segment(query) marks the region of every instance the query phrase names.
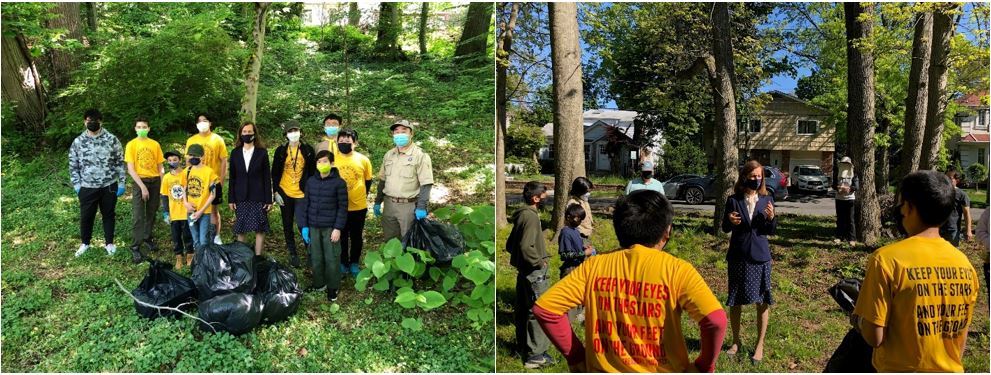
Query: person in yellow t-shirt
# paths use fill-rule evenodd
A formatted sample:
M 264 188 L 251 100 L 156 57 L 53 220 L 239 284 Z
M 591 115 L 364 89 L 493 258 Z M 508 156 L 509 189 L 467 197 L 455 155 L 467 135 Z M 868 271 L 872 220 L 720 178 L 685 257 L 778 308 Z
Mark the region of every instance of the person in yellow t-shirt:
M 190 229 L 188 225 L 186 208 L 184 202 L 185 189 L 183 183 L 183 173 L 181 161 L 182 157 L 177 151 L 170 151 L 164 154 L 170 171 L 163 176 L 160 191 L 164 221 L 170 226 L 176 259 L 175 270 L 182 269 L 184 256 L 186 266 L 190 266 L 192 261 L 194 251 Z
M 124 153 L 127 170 L 140 194 L 132 194 L 132 242 L 130 248 L 132 255 L 132 261 L 136 264 L 141 262 L 144 257 L 140 250 L 141 244 L 146 244 L 150 253 L 158 249 L 152 238 L 153 227 L 156 221 L 157 211 L 159 204 L 159 196 L 157 192 L 160 188 L 163 171 L 162 166 L 164 159 L 161 148 L 158 142 L 147 137 L 151 126 L 146 118 L 140 117 L 135 120 L 135 131 L 138 136 L 126 144 Z
M 209 215 L 212 211 L 212 203 L 217 193 L 217 187 L 219 183 L 219 178 L 213 170 L 201 161 L 204 154 L 204 147 L 198 144 L 194 144 L 188 147 L 187 157 L 190 167 L 181 173 L 184 192 L 183 199 L 187 214 L 195 251 L 199 251 L 208 244 L 211 224 L 209 219 L 204 219 L 202 215 Z
M 976 270 L 965 255 L 940 236 L 939 229 L 954 208 L 954 190 L 949 179 L 937 171 L 926 170 L 911 173 L 902 179 L 899 189 L 898 224 L 908 238 L 877 250 L 868 258 L 865 276 L 850 322 L 862 335 L 867 343 L 874 347 L 872 362 L 878 372 L 964 372 L 961 360 L 978 294 L 979 284 Z
M 341 128 L 342 118 L 336 114 L 333 113 L 326 115 L 323 121 L 323 128 L 325 136 L 321 138 L 321 142 L 318 143 L 315 148 L 315 152 L 318 152 L 322 150 L 327 150 L 332 153 L 336 154 L 338 153 L 337 140 L 337 136 Z
M 295 207 L 298 200 L 304 197 L 305 182 L 316 173 L 315 152 L 311 146 L 300 141 L 302 135 L 301 128 L 298 122 L 292 119 L 282 125 L 288 142 L 278 147 L 275 151 L 271 174 L 274 191 L 274 203 L 280 207 L 284 236 L 292 267 L 298 268 L 300 265 L 297 253 L 296 233 L 302 229 L 295 225 Z
M 366 156 L 355 150 L 358 142 L 358 132 L 353 129 L 345 129 L 339 132 L 337 140 L 338 153 L 335 154 L 335 164 L 342 178 L 347 183 L 349 201 L 346 225 L 341 241 L 342 253 L 341 266 L 347 268 L 346 272 L 350 272 L 355 278 L 360 271 L 359 264 L 363 246 L 363 232 L 368 211 L 368 202 L 367 195 L 370 190 L 373 176 L 372 164 Z
M 187 156 L 190 145 L 199 144 L 203 147 L 204 154 L 201 158 L 202 162 L 218 175 L 219 183 L 217 184 L 215 197 L 212 203 L 215 206 L 223 203 L 223 185 L 227 178 L 226 174 L 228 170 L 228 152 L 224 139 L 219 135 L 212 132 L 212 122 L 204 115 L 200 115 L 196 125 L 198 133 L 190 137 L 186 143 L 186 148 Z M 211 210 L 210 220 L 213 226 L 211 235 L 215 244 L 223 244 L 220 236 L 222 224 L 219 208 Z
M 551 341 L 564 355 L 573 372 L 713 372 L 726 330 L 726 313 L 699 273 L 691 264 L 662 250 L 671 236 L 674 212 L 670 204 L 662 194 L 652 190 L 639 190 L 619 199 L 614 207 L 613 224 L 617 238 L 623 249 L 590 257 L 563 279 L 554 285 L 536 301 L 533 312 Z M 694 362 L 690 361 L 681 325 L 683 311 L 699 324 L 701 335 L 700 355 Z M 571 308 L 584 304 L 586 312 L 584 345 L 573 332 L 566 314 Z

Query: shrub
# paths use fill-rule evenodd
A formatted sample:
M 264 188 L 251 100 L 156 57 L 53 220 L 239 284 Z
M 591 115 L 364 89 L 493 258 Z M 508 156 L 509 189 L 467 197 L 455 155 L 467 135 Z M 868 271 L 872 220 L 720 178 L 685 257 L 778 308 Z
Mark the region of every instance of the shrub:
M 966 168 L 966 173 L 967 179 L 974 183 L 978 188 L 984 181 L 988 179 L 988 173 L 989 175 L 988 167 L 980 163 L 975 163 Z
M 364 34 L 361 30 L 353 26 L 348 25 L 346 26 L 330 26 L 322 28 L 312 28 L 308 30 L 311 38 L 319 41 L 319 50 L 332 53 L 345 51 L 353 57 L 357 58 L 370 56 L 373 49 L 375 38 L 369 35 Z
M 679 174 L 695 174 L 702 175 L 707 172 L 706 162 L 707 158 L 702 148 L 688 142 L 676 144 L 666 143 L 663 147 L 664 152 L 663 159 L 663 176 L 671 176 Z

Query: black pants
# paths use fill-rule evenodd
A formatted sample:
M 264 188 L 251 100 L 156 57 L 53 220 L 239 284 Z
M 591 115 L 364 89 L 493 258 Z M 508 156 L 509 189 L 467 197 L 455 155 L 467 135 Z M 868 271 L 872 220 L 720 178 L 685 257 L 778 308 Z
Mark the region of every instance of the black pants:
M 836 200 L 835 203 L 836 207 L 837 225 L 835 237 L 845 241 L 856 241 L 855 208 L 855 200 Z
M 118 187 L 118 183 L 114 183 L 108 186 L 99 188 L 90 188 L 82 187 L 78 193 L 80 205 L 80 228 L 81 240 L 83 244 L 89 245 L 92 239 L 93 227 L 97 210 L 101 213 L 106 244 L 113 244 L 115 228 L 115 207 L 117 200 L 116 194 Z
M 281 216 L 285 241 L 290 255 L 296 256 L 296 242 L 295 237 L 297 229 L 295 223 L 295 207 L 298 199 L 292 198 L 280 193 L 283 199 L 284 205 L 280 207 Z
M 185 253 L 194 254 L 194 250 L 191 232 L 187 220 L 170 221 L 171 232 L 171 236 L 174 246 L 173 250 L 176 255 L 182 255 L 185 248 Z
M 356 211 L 348 211 L 345 227 L 340 240 L 342 249 L 342 253 L 341 264 L 346 265 L 353 263 L 359 263 L 363 247 L 363 231 L 368 210 L 368 208 Z

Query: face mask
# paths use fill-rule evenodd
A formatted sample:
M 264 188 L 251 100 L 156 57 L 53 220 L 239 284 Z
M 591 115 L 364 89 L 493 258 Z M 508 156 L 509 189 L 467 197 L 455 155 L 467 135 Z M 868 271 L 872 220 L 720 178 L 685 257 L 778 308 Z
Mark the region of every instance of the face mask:
M 351 153 L 352 149 L 352 144 L 348 143 L 340 143 L 339 142 L 338 147 L 341 153 L 346 154 L 347 154 Z
M 148 134 L 150 130 L 148 129 L 140 129 L 136 130 L 136 132 L 139 137 L 147 137 Z
M 89 131 L 94 132 L 98 131 L 101 127 L 100 123 L 96 121 L 87 121 L 86 123 L 86 127 Z
M 291 132 L 287 134 L 287 139 L 288 137 L 289 141 L 294 143 L 299 141 L 301 134 L 298 132 Z
M 251 134 L 252 135 L 241 135 L 240 138 L 243 143 L 249 144 L 253 143 L 254 139 L 255 139 L 255 135 Z
M 180 166 L 180 162 L 169 162 L 168 164 L 170 168 L 171 169 L 175 169 L 179 167 Z
M 193 157 L 189 159 L 189 161 L 190 165 L 195 166 L 199 165 L 201 161 L 202 160 L 198 157 Z
M 202 133 L 208 132 L 210 129 L 210 124 L 207 122 L 200 122 L 196 124 L 196 125 L 199 132 Z
M 759 189 L 761 182 L 762 178 L 757 178 L 759 179 L 752 180 L 748 179 L 744 181 L 744 187 L 749 188 L 747 189 L 755 190 Z
M 325 174 L 329 173 L 332 167 L 330 164 L 317 164 L 317 169 L 320 173 Z
M 410 135 L 408 134 L 394 134 L 393 136 L 394 144 L 399 147 L 403 147 L 408 145 L 410 141 Z
M 640 173 L 643 180 L 648 180 L 652 178 L 652 172 L 646 171 Z
M 324 128 L 327 136 L 336 136 L 339 131 L 339 127 L 337 126 L 327 126 Z

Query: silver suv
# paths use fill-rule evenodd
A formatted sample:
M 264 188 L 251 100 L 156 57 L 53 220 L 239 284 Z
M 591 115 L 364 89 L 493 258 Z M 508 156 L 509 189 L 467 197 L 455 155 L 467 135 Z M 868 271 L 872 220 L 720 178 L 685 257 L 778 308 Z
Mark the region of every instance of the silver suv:
M 813 165 L 799 165 L 794 167 L 791 176 L 791 187 L 796 190 L 802 192 L 809 192 L 824 195 L 828 192 L 830 184 L 830 178 L 824 174 L 820 167 Z

